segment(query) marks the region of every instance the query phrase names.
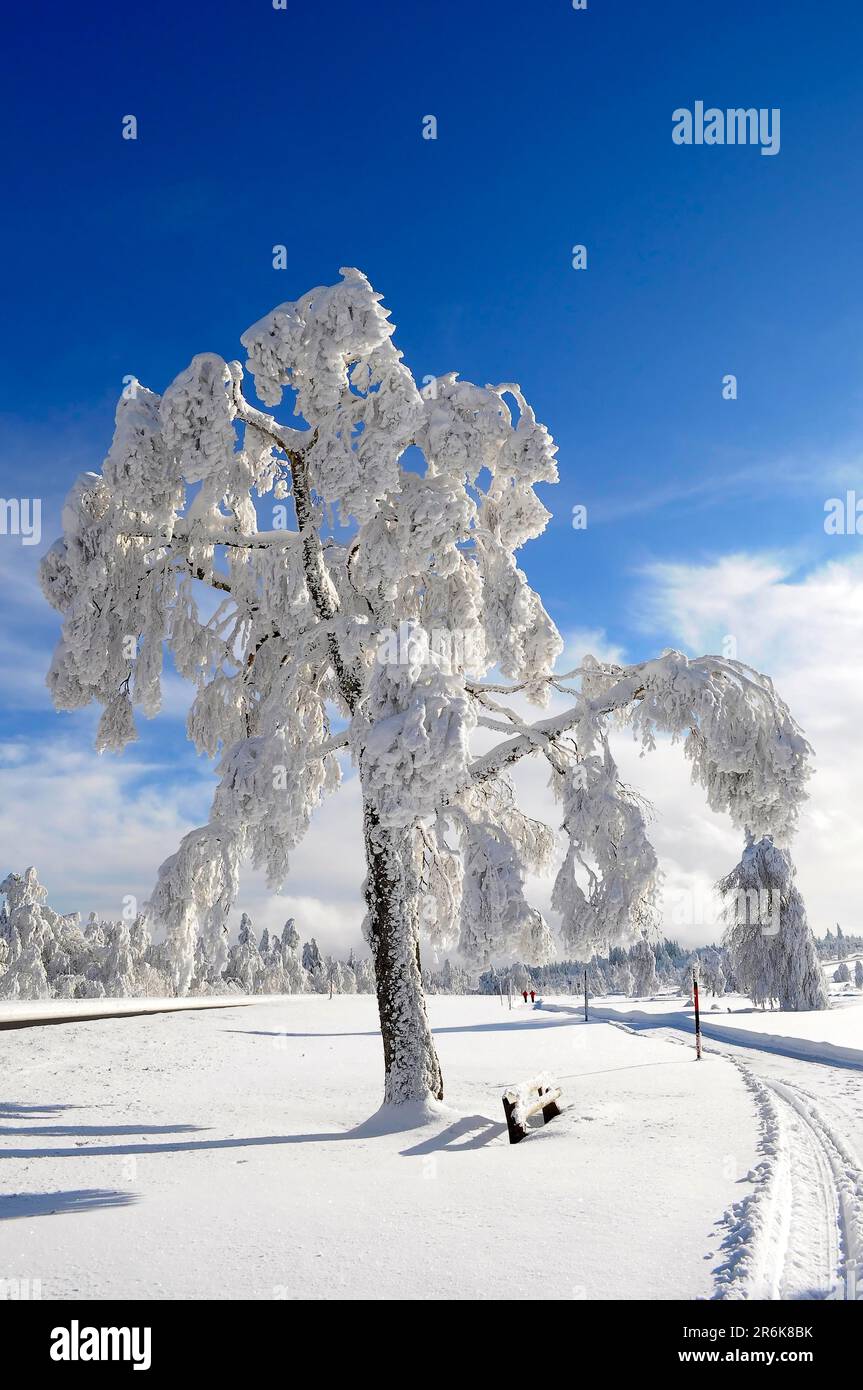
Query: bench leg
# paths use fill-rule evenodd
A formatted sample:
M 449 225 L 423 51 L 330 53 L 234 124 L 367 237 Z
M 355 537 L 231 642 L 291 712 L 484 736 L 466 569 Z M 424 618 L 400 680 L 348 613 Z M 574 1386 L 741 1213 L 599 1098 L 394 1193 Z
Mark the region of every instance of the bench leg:
M 555 1101 L 551 1100 L 548 1104 L 543 1107 L 542 1112 L 544 1123 L 548 1123 L 551 1119 L 561 1114 L 560 1110 Z M 541 1099 L 544 1093 L 541 1089 L 538 1093 Z
M 513 1117 L 515 1106 L 504 1097 L 503 1104 L 508 1131 L 510 1143 L 515 1144 L 521 1141 L 526 1135 L 526 1130 L 523 1126 L 516 1122 Z

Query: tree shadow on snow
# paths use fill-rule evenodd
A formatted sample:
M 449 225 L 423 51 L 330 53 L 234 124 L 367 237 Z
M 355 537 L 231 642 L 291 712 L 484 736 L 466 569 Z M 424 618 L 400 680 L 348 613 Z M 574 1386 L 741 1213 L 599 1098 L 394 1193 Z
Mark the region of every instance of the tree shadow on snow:
M 565 1027 L 585 1023 L 582 1016 L 572 1017 L 567 1013 L 566 1017 L 556 1019 L 537 1017 L 515 1021 L 503 1021 L 462 1026 L 432 1027 L 432 1033 L 436 1036 L 467 1033 Z M 225 1029 L 228 1033 L 242 1035 L 276 1038 L 291 1038 L 300 1039 L 323 1038 L 380 1038 L 380 1030 L 332 1032 L 294 1032 L 286 1030 L 255 1030 Z
M 76 1124 L 69 1121 L 62 1123 L 35 1123 L 54 1120 L 63 1112 L 95 1108 L 61 1104 L 23 1104 L 15 1102 L 0 1102 L 0 1140 L 13 1136 L 49 1139 L 63 1137 L 84 1140 L 95 1137 L 114 1137 L 133 1136 L 141 1138 L 141 1145 L 135 1150 L 129 1148 L 128 1152 L 148 1152 L 157 1147 L 146 1143 L 146 1136 L 179 1135 L 203 1131 L 207 1127 L 190 1124 Z M 107 1152 L 106 1148 L 96 1150 L 83 1144 L 72 1149 L 51 1148 L 27 1150 L 0 1150 L 0 1156 L 7 1157 L 26 1155 L 35 1157 L 90 1152 Z M 23 1123 L 5 1123 L 18 1120 Z
M 5 1135 L 13 1135 L 33 1137 L 65 1137 L 112 1136 L 187 1133 L 199 1131 L 205 1127 L 194 1125 L 150 1125 L 146 1124 L 116 1125 L 77 1125 L 5 1126 L 0 1127 L 0 1139 Z
M 368 1137 L 368 1132 L 359 1128 L 353 1131 L 309 1133 L 290 1135 L 272 1135 L 193 1140 L 185 1142 L 95 1145 L 67 1148 L 0 1148 L 0 1161 L 10 1159 L 118 1157 L 175 1153 L 190 1153 L 199 1151 L 307 1143 L 322 1143 Z
M 134 1193 L 105 1189 L 81 1189 L 65 1191 L 11 1194 L 0 1196 L 0 1221 L 98 1210 L 114 1207 L 129 1206 L 138 1200 Z
M 409 1148 L 401 1151 L 403 1156 L 421 1156 L 444 1150 L 451 1152 L 461 1152 L 479 1149 L 506 1133 L 506 1125 L 492 1120 L 484 1115 L 463 1116 L 448 1128 Z M 474 1136 L 459 1143 L 454 1141 L 461 1139 L 468 1134 Z
M 505 1130 L 505 1126 L 484 1116 L 461 1116 L 447 1106 L 430 1101 L 396 1106 L 385 1105 L 365 1120 L 349 1129 L 295 1134 L 197 1139 L 173 1142 L 151 1143 L 144 1140 L 138 1143 L 36 1148 L 0 1148 L 0 1162 L 4 1159 L 119 1157 L 229 1149 L 366 1140 L 404 1133 L 450 1121 L 448 1128 L 437 1131 L 420 1144 L 402 1152 L 409 1157 L 443 1149 L 456 1152 L 479 1148 L 494 1140 Z M 196 1126 L 164 1127 L 163 1131 L 185 1132 L 198 1130 Z M 452 1142 L 469 1134 L 474 1136 L 462 1143 Z M 138 1134 L 145 1132 L 139 1127 L 133 1131 Z
M 0 1102 L 0 1119 L 27 1119 L 34 1120 L 41 1117 L 48 1118 L 67 1110 L 77 1108 L 66 1104 L 42 1104 L 34 1105 L 11 1102 Z

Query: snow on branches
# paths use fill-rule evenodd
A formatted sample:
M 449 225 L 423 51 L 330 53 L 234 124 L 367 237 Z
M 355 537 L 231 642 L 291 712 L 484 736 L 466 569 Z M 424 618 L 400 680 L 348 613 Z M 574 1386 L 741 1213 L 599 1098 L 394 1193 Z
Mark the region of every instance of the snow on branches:
M 199 935 L 211 949 L 218 944 L 238 888 L 240 862 L 244 846 L 243 834 L 213 819 L 208 826 L 197 828 L 185 836 L 177 852 L 161 866 L 149 907 L 151 916 L 166 928 L 174 983 L 179 994 L 187 992 L 194 970 L 194 953 Z
M 684 740 L 684 754 L 692 764 L 692 779 L 705 789 L 711 810 L 728 814 L 736 826 L 785 838 L 793 834 L 809 773 L 809 745 L 768 678 L 739 663 L 713 656 L 691 660 L 681 653 L 670 650 L 657 659 L 627 668 L 588 668 L 582 688 L 596 714 L 622 712 L 646 750 L 654 747 L 657 733 Z
M 419 389 L 395 345 L 388 312 L 362 272 L 345 268 L 340 281 L 275 308 L 241 336 L 258 399 L 271 408 L 287 396 L 297 422 L 290 427 L 247 399 L 243 366 L 210 353 L 198 354 L 161 397 L 132 380 L 118 405 L 114 438 L 101 471 L 78 478 L 63 510 L 63 537 L 46 553 L 40 574 L 45 595 L 62 616 L 62 631 L 48 680 L 57 708 L 101 704 L 98 749 L 118 751 L 136 735 L 134 712 L 158 713 L 164 656 L 197 688 L 186 728 L 197 749 L 219 763 L 210 824 L 192 832 L 162 868 L 151 905 L 152 920 L 165 926 L 178 988 L 192 980 L 199 937 L 207 951 L 219 951 L 241 861 L 250 858 L 278 885 L 317 805 L 340 785 L 339 753 L 350 759 L 361 784 L 369 874 L 370 928 L 378 969 L 393 974 L 380 988 L 389 1068 L 417 1017 L 416 923 L 424 923 L 440 948 L 456 943 L 473 962 L 511 953 L 536 961 L 550 953 L 549 928 L 525 897 L 527 874 L 550 863 L 554 834 L 518 812 L 506 771 L 524 755 L 547 757 L 570 845 L 554 891 L 567 945 L 587 953 L 651 930 L 656 867 L 639 798 L 621 783 L 607 743 L 609 726 L 627 721 L 646 748 L 661 734 L 680 739 L 711 805 L 759 834 L 790 835 L 806 780 L 808 746 L 767 679 L 734 662 L 670 654 L 628 668 L 585 662 L 577 692 L 552 674 L 563 643 L 515 555 L 543 531 L 550 515 L 534 488 L 557 481 L 556 446 L 516 384 L 478 385 L 444 374 Z M 569 707 L 533 724 L 491 698 L 519 697 L 541 706 L 563 692 Z M 292 524 L 262 525 L 261 500 L 269 493 Z M 506 735 L 478 757 L 471 746 L 478 727 Z M 424 899 L 397 911 L 391 899 L 407 887 Z
M 339 505 L 344 517 L 354 515 L 361 523 L 375 516 L 380 499 L 399 490 L 401 472 L 398 459 L 423 423 L 423 407 L 417 387 L 390 340 L 394 329 L 366 277 L 355 269 L 343 269 L 341 284 L 314 289 L 295 303 L 281 305 L 241 336 L 259 397 L 268 405 L 278 404 L 287 385 L 296 393 L 295 412 L 314 424 L 315 436 L 308 455 L 313 481 L 322 499 Z
M 211 477 L 222 481 L 233 456 L 235 440 L 233 426 L 236 410 L 229 388 L 233 379 L 226 363 L 214 353 L 198 354 L 166 392 L 160 407 L 163 447 L 187 483 L 210 481 Z M 215 500 L 224 495 L 224 485 Z
M 658 929 L 656 902 L 658 863 L 647 836 L 643 801 L 620 781 L 605 732 L 610 724 L 629 725 L 646 752 L 655 747 L 658 734 L 684 740 L 684 752 L 692 765 L 692 779 L 705 788 L 710 808 L 728 814 L 736 826 L 788 838 L 793 832 L 809 772 L 809 746 L 767 678 L 737 663 L 713 657 L 691 660 L 672 650 L 659 658 L 630 667 L 603 666 L 587 657 L 581 669 L 581 700 L 564 716 L 540 726 L 554 739 L 571 730 L 577 754 L 561 744 L 565 767 L 553 773 L 553 786 L 563 805 L 563 826 L 570 844 L 554 887 L 553 906 L 561 915 L 561 932 L 567 947 L 583 959 L 641 934 L 649 939 Z M 585 891 L 578 879 L 579 869 L 587 881 Z
M 621 782 L 605 735 L 601 738 L 601 753 L 590 753 L 573 762 L 564 774 L 552 774 L 563 806 L 563 826 L 569 841 L 566 856 L 555 881 L 551 906 L 560 913 L 562 940 L 577 958 L 586 960 L 608 948 L 630 941 L 637 930 L 651 936 L 656 924 L 657 857 L 647 838 L 644 810 L 639 798 Z M 583 890 L 576 875 L 578 868 L 587 876 L 587 893 Z
M 788 851 L 775 845 L 770 835 L 756 840 L 749 835 L 740 864 L 718 884 L 724 900 L 725 936 L 737 985 L 757 1005 L 778 1003 L 780 1007 L 795 1010 L 822 1009 L 828 1007 L 828 991 L 802 898 L 794 882 L 796 872 Z
M 512 802 L 512 789 L 504 780 L 492 787 L 480 790 L 465 798 L 465 809 L 455 817 L 462 845 L 463 877 L 458 943 L 459 953 L 468 964 L 485 965 L 491 960 L 506 957 L 541 964 L 552 958 L 553 940 L 543 915 L 528 903 L 525 890 L 527 871 L 540 872 L 550 866 L 555 839 L 548 827 L 523 815 Z
M 406 624 L 394 660 L 379 659 L 373 668 L 368 698 L 355 722 L 355 743 L 359 746 L 364 788 L 381 826 L 411 826 L 420 818 L 434 814 L 453 786 L 465 777 L 469 762 L 469 735 L 476 722 L 476 714 L 461 677 L 450 673 L 443 659 L 432 651 L 426 631 L 419 624 Z

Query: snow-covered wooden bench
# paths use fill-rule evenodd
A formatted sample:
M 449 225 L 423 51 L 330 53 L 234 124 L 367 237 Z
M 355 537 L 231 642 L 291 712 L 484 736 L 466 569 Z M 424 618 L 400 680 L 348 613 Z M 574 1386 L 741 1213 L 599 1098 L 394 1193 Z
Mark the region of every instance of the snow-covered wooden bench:
M 561 1113 L 557 1102 L 561 1096 L 561 1088 L 547 1073 L 543 1073 L 505 1091 L 502 1098 L 511 1145 L 520 1142 L 529 1132 L 527 1123 L 530 1117 L 541 1110 L 545 1124 Z

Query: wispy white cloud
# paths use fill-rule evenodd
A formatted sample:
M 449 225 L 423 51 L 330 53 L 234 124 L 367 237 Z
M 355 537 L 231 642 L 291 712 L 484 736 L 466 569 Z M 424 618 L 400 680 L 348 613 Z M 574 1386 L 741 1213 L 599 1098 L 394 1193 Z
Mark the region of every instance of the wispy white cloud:
M 845 449 L 833 456 L 801 460 L 782 457 L 771 460 L 758 459 L 739 463 L 714 460 L 710 469 L 691 470 L 659 487 L 631 480 L 625 490 L 619 489 L 613 495 L 595 498 L 587 507 L 591 526 L 615 523 L 634 516 L 666 511 L 673 513 L 698 511 L 745 497 L 750 500 L 776 494 L 778 488 L 784 498 L 803 495 L 814 489 L 820 494 L 824 489 L 839 488 L 859 482 L 863 469 L 863 462 Z
M 142 755 L 133 744 L 123 756 L 97 755 L 81 730 L 75 736 L 51 738 L 17 737 L 0 746 L 0 876 L 35 864 L 54 908 L 61 911 L 98 911 L 108 917 L 119 917 L 129 896 L 143 905 L 152 890 L 159 865 L 176 850 L 184 834 L 207 819 L 215 780 L 211 764 L 203 760 L 181 766 Z M 243 910 L 249 911 L 258 926 L 280 930 L 287 916 L 294 915 L 304 936 L 317 935 L 324 950 L 360 947 L 363 866 L 360 804 L 356 780 L 348 769 L 341 792 L 323 804 L 306 838 L 294 854 L 289 879 L 282 894 L 268 889 L 261 874 L 247 868 L 233 920 Z
M 863 820 L 859 811 L 863 784 L 863 744 L 860 737 L 861 690 L 863 686 L 863 554 L 844 555 L 805 574 L 797 575 L 790 562 L 774 555 L 727 555 L 708 564 L 655 565 L 645 575 L 644 627 L 664 643 L 679 645 L 692 654 L 719 650 L 729 638 L 738 658 L 770 675 L 815 749 L 815 771 L 793 851 L 812 921 L 820 932 L 837 920 L 852 929 L 860 926 L 859 890 L 853 869 L 863 861 Z M 678 751 L 662 749 L 641 763 L 643 785 L 661 812 L 655 834 L 657 849 L 682 882 L 691 873 L 710 883 L 729 868 L 740 847 L 724 821 L 707 810 L 699 791 L 687 783 Z
M 181 778 L 170 765 L 144 761 L 132 755 L 121 758 L 97 755 L 82 739 L 21 737 L 5 742 L 0 751 L 0 840 L 4 872 L 35 864 L 52 894 L 52 904 L 63 911 L 96 909 L 110 916 L 119 916 L 127 894 L 143 902 L 151 890 L 156 866 L 175 849 L 183 833 L 205 817 L 210 795 L 208 779 L 185 772 Z

